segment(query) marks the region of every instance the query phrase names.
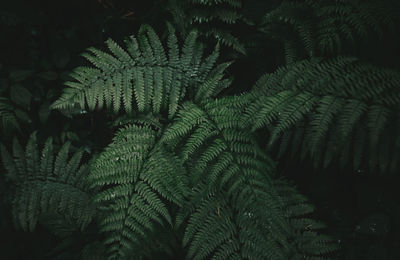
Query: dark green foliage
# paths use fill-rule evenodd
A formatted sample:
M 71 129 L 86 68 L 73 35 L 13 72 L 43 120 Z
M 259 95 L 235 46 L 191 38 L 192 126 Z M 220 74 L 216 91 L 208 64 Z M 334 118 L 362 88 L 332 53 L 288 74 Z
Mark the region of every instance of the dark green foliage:
M 20 129 L 20 127 L 16 116 L 13 110 L 14 110 L 13 106 L 10 104 L 6 98 L 0 97 L 0 114 L 2 130 L 6 133 L 11 131 L 12 130 L 16 129 Z
M 388 138 L 399 131 L 400 75 L 397 71 L 386 69 L 381 69 L 349 57 L 340 57 L 330 60 L 313 59 L 298 62 L 280 69 L 276 73 L 264 75 L 257 83 L 253 91 L 254 103 L 247 109 L 247 124 L 251 124 L 254 130 L 268 125 L 270 132 L 269 144 L 275 144 L 279 139 L 280 143 L 279 153 L 284 153 L 288 150 L 301 152 L 302 159 L 309 155 L 317 167 L 322 164 L 325 166 L 338 161 L 344 166 L 350 163 L 355 170 L 368 168 L 371 172 L 379 169 L 379 172 L 393 172 L 398 169 L 399 157 L 399 138 L 393 139 Z
M 314 212 L 314 207 L 310 204 L 305 196 L 300 194 L 293 186 L 282 180 L 275 180 L 274 186 L 280 199 L 285 212 L 285 216 L 288 220 L 290 224 L 293 244 L 292 245 L 293 254 L 290 259 L 321 259 L 321 255 L 328 254 L 337 250 L 339 245 L 328 236 L 318 233 L 319 230 L 325 228 L 325 224 L 312 218 L 310 214 Z
M 277 194 L 271 178 L 274 174 L 274 166 L 270 159 L 260 150 L 254 139 L 248 132 L 241 129 L 241 108 L 246 101 L 246 97 L 234 97 L 215 100 L 210 100 L 198 105 L 190 102 L 183 104 L 176 121 L 166 131 L 162 138 L 165 143 L 173 143 L 175 149 L 180 155 L 188 169 L 191 185 L 191 192 L 187 207 L 183 208 L 182 215 L 189 219 L 183 240 L 189 249 L 188 254 L 189 259 L 208 259 L 209 255 L 213 259 L 291 259 L 297 255 L 307 258 L 310 253 L 300 247 L 298 248 L 290 242 L 291 239 L 300 244 L 304 243 L 301 233 L 297 233 L 300 228 L 296 227 L 293 230 L 288 221 L 294 216 L 301 216 L 301 210 L 285 213 L 288 198 L 292 202 L 291 194 Z M 320 251 L 312 251 L 316 255 L 323 255 L 335 250 L 335 246 L 329 246 L 321 239 L 316 245 Z M 326 238 L 327 243 L 332 243 L 330 239 Z M 297 234 L 295 238 L 290 235 Z
M 240 10 L 243 6 L 243 0 L 187 0 L 169 0 L 167 8 L 172 15 L 174 23 L 182 34 L 185 35 L 194 28 L 199 30 L 204 37 L 212 38 L 224 45 L 229 47 L 238 52 L 244 54 L 246 53 L 245 47 L 241 39 L 238 38 L 237 33 L 234 32 L 235 28 L 233 25 L 238 23 L 242 20 L 242 16 Z
M 155 224 L 164 225 L 172 225 L 172 219 L 167 207 L 166 202 L 168 201 L 177 205 L 182 205 L 186 189 L 184 172 L 179 161 L 158 142 L 156 141 L 157 133 L 148 127 L 140 127 L 132 125 L 120 130 L 115 136 L 112 144 L 97 158 L 89 177 L 89 182 L 92 186 L 102 188 L 100 192 L 95 196 L 95 202 L 99 204 L 99 208 L 104 212 L 100 218 L 100 232 L 106 232 L 107 253 L 110 259 L 129 258 L 131 248 L 136 244 L 143 246 L 142 239 L 148 237 L 150 233 L 155 232 Z M 138 256 L 138 252 L 132 252 Z
M 209 101 L 205 104 L 199 106 L 191 102 L 183 104 L 176 121 L 166 131 L 162 138 L 164 143 L 176 143 L 175 148 L 187 166 L 190 174 L 192 197 L 189 206 L 189 218 L 183 242 L 189 247 L 188 258 L 195 259 L 206 259 L 209 255 L 214 259 L 263 259 L 281 255 L 279 242 L 284 243 L 286 230 L 285 220 L 281 215 L 279 205 L 275 205 L 275 198 L 270 186 L 269 174 L 273 169 L 268 159 L 258 148 L 251 136 L 239 129 L 239 119 L 236 107 L 239 105 L 232 99 Z M 267 213 L 263 210 L 268 208 Z
M 81 164 L 82 151 L 77 151 L 69 158 L 70 143 L 64 144 L 56 155 L 52 141 L 48 139 L 40 153 L 37 146 L 36 134 L 34 133 L 30 138 L 24 151 L 16 139 L 14 139 L 12 156 L 2 144 L 1 148 L 2 160 L 7 171 L 7 179 L 13 182 L 16 188 L 13 197 L 13 210 L 14 222 L 24 230 L 33 231 L 38 220 L 43 216 L 47 214 L 55 214 L 59 213 L 76 222 L 77 227 L 84 228 L 92 219 L 95 213 L 95 209 L 91 202 L 91 196 L 86 179 L 88 173 L 86 164 Z
M 127 126 L 117 132 L 112 143 L 94 162 L 89 179 L 92 186 L 101 190 L 94 198 L 103 214 L 99 218 L 100 231 L 106 234 L 105 242 L 109 259 L 128 258 L 133 255 L 151 255 L 151 247 L 144 244 L 152 235 L 173 223 L 184 230 L 183 245 L 187 250 L 186 258 L 195 259 L 285 259 L 293 254 L 308 255 L 309 252 L 299 250 L 288 239 L 296 230 L 292 230 L 271 180 L 274 167 L 268 156 L 262 152 L 250 133 L 241 129 L 243 106 L 249 102 L 248 95 L 218 99 L 212 99 L 231 82 L 224 79 L 224 71 L 230 63 L 213 66 L 218 56 L 217 51 L 202 61 L 202 47 L 196 43 L 195 33 L 191 32 L 185 41 L 180 57 L 175 36 L 171 30 L 168 40 L 170 52 L 168 64 L 165 57 L 163 47 L 151 27 L 142 27 L 139 36 L 140 45 L 128 44 L 129 54 L 118 47 L 108 44 L 111 50 L 118 59 L 93 49 L 96 56 L 86 56 L 99 70 L 85 68 L 73 77 L 83 84 L 68 83 L 69 87 L 54 106 L 62 108 L 75 102 L 77 96 L 81 95 L 81 108 L 87 102 L 90 110 L 104 101 L 115 104 L 122 98 L 112 89 L 124 87 L 134 89 L 121 91 L 126 111 L 135 110 L 134 113 L 145 117 L 134 119 L 135 124 Z M 151 53 L 158 53 L 163 63 L 158 65 L 168 74 L 174 68 L 174 75 L 184 72 L 191 76 L 173 78 L 174 85 L 167 85 L 166 93 L 188 93 L 185 103 L 183 97 L 160 97 L 159 104 L 151 100 L 152 93 L 145 95 L 142 89 L 156 85 L 158 81 L 169 82 L 150 74 L 148 79 L 139 84 L 127 84 L 122 81 L 114 81 L 115 75 L 125 75 L 132 69 L 126 65 L 146 62 L 146 52 L 151 60 Z M 98 81 L 98 73 L 102 73 L 105 81 L 112 79 L 113 83 L 99 90 L 108 92 L 99 93 L 95 83 L 88 84 L 82 81 L 90 77 Z M 156 115 L 158 111 L 161 122 L 172 119 L 161 128 L 156 117 L 149 116 L 146 107 L 166 105 L 152 111 Z M 322 243 L 316 255 L 329 253 L 331 248 Z M 136 95 L 137 106 L 130 108 L 130 95 Z M 180 207 L 174 221 L 172 213 L 174 207 Z M 108 104 L 107 108 L 117 113 L 119 108 Z M 123 59 L 131 62 L 123 66 Z M 152 68 L 147 66 L 146 71 Z
M 196 42 L 197 34 L 194 30 L 188 35 L 182 48 L 178 49 L 177 39 L 171 27 L 168 42 L 168 59 L 162 43 L 151 27 L 143 26 L 139 33 L 138 39 L 131 37 L 126 40 L 126 51 L 111 40 L 107 40 L 107 46 L 113 55 L 92 48 L 88 50 L 92 53 L 86 53 L 82 55 L 89 60 L 96 68 L 82 67 L 76 69 L 71 76 L 77 81 L 65 83 L 69 88 L 65 89 L 63 95 L 51 107 L 60 109 L 70 107 L 77 102 L 84 109 L 86 102 L 90 111 L 105 106 L 116 113 L 123 108 L 128 115 L 134 111 L 141 113 L 152 113 L 168 112 L 170 118 L 174 115 L 180 102 L 188 93 L 193 95 L 195 86 L 202 82 L 210 75 L 219 78 L 226 66 L 218 67 L 212 70 L 218 54 L 218 49 L 204 60 L 201 45 Z M 221 87 L 216 85 L 212 87 L 217 89 Z M 209 95 L 214 93 L 205 93 L 202 95 Z M 217 85 L 223 85 L 223 81 Z
M 325 0 L 321 1 L 315 0 L 298 1 L 294 0 L 282 1 L 281 5 L 267 13 L 260 28 L 272 37 L 284 43 L 285 54 L 287 62 L 295 61 L 303 57 L 324 56 L 329 56 L 341 54 L 351 46 L 352 49 L 363 41 L 367 41 L 372 39 L 372 37 L 380 37 L 389 30 L 394 34 L 396 33 L 398 18 L 398 14 L 400 6 L 392 1 L 379 1 L 371 0 L 363 1 L 355 0 L 345 1 Z
M 16 0 L 1 6 L 0 23 L 3 37 L 0 43 L 0 115 L 2 168 L 0 174 L 0 238 L 1 259 L 219 259 L 398 259 L 400 203 L 397 189 L 400 152 L 400 107 L 398 45 L 399 3 L 393 0 L 272 1 L 252 0 L 161 0 L 137 1 L 121 0 L 34 2 Z

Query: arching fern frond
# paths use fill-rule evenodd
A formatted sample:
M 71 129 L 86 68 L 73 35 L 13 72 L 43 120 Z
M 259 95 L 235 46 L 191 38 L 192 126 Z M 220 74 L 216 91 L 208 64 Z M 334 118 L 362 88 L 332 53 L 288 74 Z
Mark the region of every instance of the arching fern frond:
M 15 223 L 23 229 L 33 231 L 39 218 L 47 214 L 61 214 L 71 219 L 83 228 L 90 222 L 96 210 L 91 203 L 91 193 L 86 181 L 87 171 L 87 165 L 80 163 L 84 152 L 78 151 L 69 157 L 69 143 L 64 144 L 56 155 L 56 157 L 51 138 L 47 140 L 41 152 L 38 150 L 35 132 L 30 138 L 24 151 L 16 139 L 14 139 L 12 156 L 6 149 L 4 145 L 1 146 L 2 161 L 7 171 L 6 177 L 16 185 L 15 193 L 13 197 L 13 215 Z
M 262 30 L 272 37 L 276 39 L 284 42 L 286 56 L 288 63 L 306 57 L 342 54 L 346 46 L 354 47 L 362 40 L 367 40 L 372 36 L 376 36 L 381 37 L 385 32 L 390 31 L 395 32 L 400 10 L 398 5 L 394 5 L 389 1 L 379 1 L 375 0 L 361 1 L 357 0 L 345 1 L 334 1 L 330 0 L 320 1 L 311 0 L 303 1 L 289 0 L 291 1 L 283 1 L 281 5 L 267 13 L 261 26 Z
M 194 31 L 189 33 L 182 48 L 178 48 L 178 42 L 172 27 L 169 27 L 168 52 L 163 46 L 158 37 L 151 27 L 144 25 L 140 30 L 137 38 L 133 36 L 126 40 L 126 51 L 113 41 L 108 39 L 107 45 L 111 54 L 90 47 L 87 53 L 82 55 L 95 67 L 79 67 L 70 75 L 76 80 L 65 83 L 68 87 L 64 91 L 60 98 L 52 105 L 53 108 L 61 109 L 73 106 L 77 103 L 83 109 L 86 103 L 90 111 L 97 107 L 101 109 L 104 105 L 109 109 L 117 113 L 123 108 L 128 115 L 134 112 L 145 113 L 152 112 L 156 114 L 166 112 L 171 118 L 175 113 L 179 103 L 188 95 L 195 93 L 195 89 L 208 77 L 215 74 L 214 66 L 218 53 L 218 46 L 209 57 L 203 59 L 203 48 L 196 40 L 198 32 Z M 218 73 L 224 72 L 218 69 Z
M 335 59 L 324 61 L 317 59 L 299 62 L 281 69 L 277 73 L 265 75 L 256 85 L 253 91 L 255 101 L 247 110 L 244 125 L 251 125 L 255 129 L 267 126 L 270 131 L 270 144 L 276 143 L 279 139 L 283 146 L 281 149 L 286 150 L 288 143 L 293 142 L 295 137 L 300 141 L 303 156 L 308 154 L 318 166 L 323 162 L 327 167 L 334 158 L 339 158 L 343 166 L 348 164 L 353 153 L 353 167 L 357 170 L 368 162 L 370 171 L 378 170 L 382 172 L 393 171 L 398 163 L 397 152 L 398 148 L 398 141 L 390 141 L 386 136 L 393 136 L 398 139 L 399 116 L 400 92 L 399 86 L 400 80 L 400 74 L 396 71 L 378 68 L 351 58 L 339 57 Z
M 96 195 L 95 200 L 103 211 L 103 215 L 100 219 L 100 231 L 106 234 L 105 242 L 109 259 L 121 259 L 132 254 L 130 249 L 135 246 L 145 246 L 141 242 L 155 230 L 156 225 L 173 224 L 168 207 L 169 203 L 180 206 L 183 202 L 186 188 L 183 171 L 179 161 L 169 152 L 165 148 L 161 143 L 157 142 L 157 132 L 146 126 L 142 127 L 133 125 L 129 125 L 121 129 L 115 136 L 113 141 L 96 160 L 90 173 L 89 180 L 92 186 L 101 188 L 100 192 Z

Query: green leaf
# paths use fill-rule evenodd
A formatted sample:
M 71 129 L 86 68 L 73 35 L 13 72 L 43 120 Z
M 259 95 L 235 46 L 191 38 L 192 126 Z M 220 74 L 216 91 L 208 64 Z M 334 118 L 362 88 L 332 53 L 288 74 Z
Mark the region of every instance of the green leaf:
M 19 82 L 24 80 L 32 76 L 35 72 L 34 70 L 12 70 L 9 75 L 10 80 L 13 82 Z
M 26 108 L 28 108 L 30 104 L 32 96 L 32 95 L 28 89 L 19 84 L 17 84 L 12 86 L 11 85 L 10 97 L 13 102 Z

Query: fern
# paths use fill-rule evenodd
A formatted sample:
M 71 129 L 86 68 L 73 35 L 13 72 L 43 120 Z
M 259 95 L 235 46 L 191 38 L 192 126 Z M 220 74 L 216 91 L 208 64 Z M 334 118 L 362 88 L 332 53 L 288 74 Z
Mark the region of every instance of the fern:
M 194 193 L 188 213 L 189 217 L 184 238 L 184 245 L 188 246 L 188 258 L 197 259 L 207 259 L 210 255 L 212 259 L 263 259 L 282 254 L 275 247 L 279 249 L 279 243 L 270 237 L 271 233 L 278 238 L 284 239 L 284 220 L 280 217 L 278 209 L 268 188 L 269 184 L 269 177 L 264 173 L 273 166 L 264 163 L 262 158 L 267 159 L 257 148 L 249 135 L 238 128 L 239 119 L 235 100 L 225 99 L 207 103 L 202 106 L 189 102 L 182 105 L 182 109 L 178 112 L 177 119 L 166 131 L 162 139 L 165 143 L 175 143 L 175 149 L 179 151 L 190 172 Z M 272 228 L 277 232 L 270 232 L 263 224 Z M 268 208 L 268 213 L 261 212 L 263 208 Z
M 232 32 L 235 24 L 239 23 L 242 19 L 242 16 L 239 11 L 243 6 L 243 0 L 217 0 L 213 1 L 191 0 L 187 1 L 183 0 L 170 0 L 168 3 L 167 8 L 173 17 L 174 23 L 182 34 L 186 35 L 188 31 L 192 30 L 193 28 L 198 29 L 201 34 L 208 38 L 212 38 L 218 42 L 240 53 L 245 54 L 246 52 L 243 42 Z
M 370 171 L 378 170 L 381 172 L 394 171 L 398 162 L 397 153 L 398 143 L 389 141 L 386 137 L 398 131 L 398 107 L 400 103 L 400 94 L 398 87 L 400 76 L 396 70 L 380 69 L 352 58 L 339 57 L 335 59 L 325 61 L 318 59 L 299 62 L 281 69 L 275 73 L 265 75 L 255 86 L 253 94 L 255 101 L 248 109 L 246 113 L 247 117 L 244 124 L 251 125 L 256 129 L 266 126 L 270 127 L 270 145 L 280 140 L 284 143 L 280 150 L 286 151 L 288 140 L 294 141 L 294 136 L 300 134 L 301 143 L 303 156 L 308 154 L 314 161 L 317 166 L 323 162 L 325 166 L 329 166 L 333 159 L 340 157 L 343 167 L 349 163 L 350 154 L 354 154 L 352 166 L 357 170 L 368 161 Z M 387 157 L 382 154 L 393 155 Z
M 178 217 L 178 224 L 187 219 L 183 241 L 188 250 L 187 258 L 194 259 L 289 259 L 293 252 L 303 255 L 302 251 L 297 249 L 290 241 L 292 231 L 288 222 L 289 218 L 283 211 L 285 205 L 279 203 L 281 199 L 275 190 L 271 177 L 274 171 L 273 162 L 259 149 L 252 136 L 241 128 L 241 111 L 248 100 L 246 96 L 240 96 L 209 101 L 198 104 L 190 102 L 184 103 L 174 123 L 167 128 L 162 138 L 163 142 L 171 144 L 184 162 L 190 174 L 191 190 L 190 198 Z M 326 246 L 326 252 L 322 252 L 325 245 L 321 245 L 321 255 L 335 250 Z
M 95 213 L 95 209 L 91 202 L 91 193 L 86 182 L 87 170 L 87 165 L 81 163 L 83 152 L 79 150 L 69 158 L 69 143 L 64 144 L 56 155 L 56 157 L 51 138 L 47 140 L 40 154 L 37 145 L 36 135 L 34 132 L 30 137 L 24 151 L 16 139 L 14 139 L 12 156 L 6 149 L 4 145 L 1 146 L 2 161 L 7 171 L 7 179 L 13 182 L 16 187 L 12 202 L 13 208 L 13 215 L 15 223 L 23 229 L 33 231 L 39 219 L 44 216 L 50 214 L 61 214 L 72 220 L 83 228 L 90 222 Z
M 156 114 L 166 112 L 172 117 L 176 112 L 179 102 L 187 95 L 194 92 L 194 88 L 207 78 L 209 74 L 214 74 L 213 66 L 218 56 L 218 46 L 208 58 L 203 59 L 202 48 L 196 41 L 197 34 L 194 30 L 188 35 L 181 50 L 179 50 L 176 37 L 171 26 L 168 41 L 168 58 L 158 37 L 150 26 L 143 26 L 139 33 L 138 39 L 131 37 L 126 41 L 126 52 L 112 40 L 107 40 L 107 45 L 113 55 L 92 48 L 88 50 L 92 53 L 86 53 L 82 55 L 89 60 L 96 68 L 82 67 L 76 69 L 71 76 L 77 81 L 65 83 L 69 88 L 65 89 L 62 95 L 51 107 L 58 109 L 71 107 L 77 103 L 83 109 L 86 103 L 90 111 L 97 107 L 102 108 L 104 104 L 109 109 L 117 113 L 123 108 L 127 114 L 152 112 Z
M 349 1 L 321 1 L 309 0 L 307 1 L 285 1 L 278 7 L 270 11 L 265 15 L 263 23 L 260 25 L 262 30 L 275 39 L 284 42 L 284 46 L 286 57 L 288 63 L 307 57 L 343 54 L 347 46 L 355 47 L 362 40 L 367 40 L 375 35 L 382 38 L 383 33 L 389 30 L 395 33 L 400 7 L 386 1 L 374 1 L 376 0 L 362 1 L 355 0 Z
M 163 225 L 173 223 L 166 202 L 168 201 L 177 205 L 182 205 L 185 192 L 185 183 L 183 171 L 179 166 L 179 161 L 160 144 L 156 140 L 157 132 L 148 127 L 142 127 L 131 125 L 120 130 L 114 138 L 113 142 L 97 159 L 93 166 L 89 179 L 92 186 L 102 188 L 95 198 L 100 208 L 104 211 L 103 216 L 100 220 L 100 231 L 106 233 L 107 253 L 111 259 L 129 256 L 129 249 L 136 243 L 141 243 L 141 237 L 146 238 L 155 228 L 156 223 Z
M 231 79 L 224 79 L 224 72 L 231 63 L 225 63 L 215 66 L 219 48 L 206 58 L 202 58 L 202 46 L 196 42 L 196 33 L 190 33 L 179 52 L 176 37 L 171 33 L 168 38 L 169 58 L 164 60 L 162 45 L 150 27 L 144 27 L 139 34 L 139 44 L 127 44 L 128 56 L 114 51 L 112 55 L 93 50 L 96 55 L 87 57 L 98 69 L 87 68 L 80 72 L 78 89 L 68 88 L 54 106 L 61 108 L 75 104 L 77 96 L 82 95 L 81 106 L 87 105 L 91 109 L 100 104 L 99 97 L 103 96 L 107 107 L 116 102 L 115 97 L 126 101 L 125 95 L 135 95 L 131 115 L 124 103 L 110 109 L 115 112 L 120 111 L 121 106 L 125 107 L 126 115 L 118 118 L 114 125 L 125 124 L 115 135 L 112 143 L 94 159 L 88 179 L 92 188 L 99 190 L 94 199 L 99 210 L 98 224 L 105 238 L 104 243 L 108 259 L 119 259 L 152 257 L 157 250 L 171 251 L 166 239 L 154 241 L 157 234 L 182 231 L 181 240 L 188 259 L 286 259 L 295 254 L 306 255 L 292 240 L 296 231 L 289 225 L 290 217 L 285 213 L 280 195 L 275 191 L 272 179 L 275 171 L 274 163 L 258 146 L 252 134 L 242 127 L 244 108 L 250 105 L 252 95 L 216 98 L 221 91 L 230 85 Z M 145 64 L 147 76 L 140 83 L 130 85 L 131 91 L 114 92 L 125 84 L 115 76 L 131 70 L 132 64 Z M 164 75 L 174 82 L 161 94 L 150 89 L 157 85 L 151 74 L 156 68 L 147 64 L 163 64 L 160 68 Z M 83 80 L 103 73 L 114 82 L 112 88 L 94 81 L 83 84 Z M 147 98 L 148 91 L 159 96 L 159 102 Z M 329 250 L 320 250 L 316 255 L 324 257 Z M 127 62 L 125 67 L 119 66 L 124 58 Z M 136 73 L 132 78 L 138 81 Z M 174 78 L 168 73 L 174 73 Z
M 9 77 L 12 87 L 0 83 L 0 92 L 12 100 L 0 96 L 0 118 L 4 139 L 10 146 L 0 145 L 4 174 L 0 181 L 5 191 L 0 209 L 12 209 L 0 221 L 6 231 L 11 218 L 19 230 L 40 231 L 39 238 L 55 238 L 61 242 L 43 257 L 54 259 L 250 259 L 330 259 L 336 256 L 339 244 L 325 233 L 325 225 L 315 218 L 314 206 L 292 185 L 278 177 L 280 166 L 306 161 L 299 170 L 309 171 L 309 164 L 335 172 L 337 165 L 348 171 L 388 173 L 398 171 L 400 158 L 400 73 L 395 70 L 373 66 L 360 59 L 381 61 L 394 51 L 386 47 L 397 44 L 400 4 L 391 0 L 296 0 L 274 1 L 246 0 L 186 0 L 150 1 L 143 5 L 121 4 L 111 0 L 99 0 L 103 7 L 111 7 L 100 31 L 96 30 L 96 39 L 114 27 L 136 26 L 145 20 L 160 26 L 165 18 L 173 23 L 174 29 L 168 22 L 161 38 L 149 25 L 142 25 L 137 34 L 120 43 L 109 38 L 102 47 L 89 48 L 82 54 L 87 64 L 77 68 L 67 77 L 50 63 L 59 59 L 65 64 L 76 48 L 58 43 L 60 39 L 73 40 L 83 32 L 75 26 L 55 37 L 54 51 L 42 59 L 39 37 L 47 30 L 24 26 L 17 28 L 34 48 L 28 52 L 9 53 L 17 59 L 3 65 L 11 70 Z M 65 126 L 58 125 L 67 119 L 58 113 L 51 113 L 52 120 L 41 120 L 48 115 L 47 104 L 56 93 L 41 81 L 56 78 L 54 68 L 67 80 L 61 96 L 50 106 L 69 118 Z M 28 139 L 21 129 L 25 112 L 15 110 L 13 103 L 24 108 L 38 121 L 28 125 L 52 136 L 59 136 L 60 141 L 42 140 L 34 132 Z M 221 94 L 237 93 L 246 88 L 246 82 L 261 69 L 273 70 L 275 64 L 280 62 L 283 54 L 287 64 L 262 76 L 251 90 L 230 97 Z M 18 85 L 35 71 L 14 69 L 26 56 L 30 67 L 42 66 L 45 71 L 23 88 Z M 383 225 L 376 238 L 393 237 L 386 213 L 377 218 Z M 11 28 L 21 22 L 0 10 L 0 23 Z M 232 56 L 240 60 L 231 70 L 240 77 L 231 91 L 232 78 L 226 72 L 232 63 Z M 83 135 L 91 156 L 72 146 L 67 140 L 79 142 Z M 8 133 L 18 133 L 27 143 L 24 149 L 16 139 L 7 142 Z M 371 46 L 387 48 L 377 53 L 369 52 L 361 59 L 349 55 L 360 55 Z M 229 57 L 228 62 L 218 62 L 222 45 L 222 57 Z M 387 257 L 394 256 L 397 250 L 388 250 Z M 98 119 L 111 121 L 98 124 Z M 55 245 L 52 240 L 44 247 Z M 285 160 L 274 161 L 271 156 Z M 18 258 L 20 252 L 10 253 Z M 276 48 L 284 48 L 275 55 Z M 209 43 L 216 45 L 213 51 Z M 80 118 L 71 117 L 80 113 Z
M 15 130 L 20 130 L 20 127 L 16 116 L 14 112 L 14 107 L 10 104 L 6 98 L 2 97 L 0 97 L 0 115 L 2 128 L 4 132 L 4 133 L 8 133 L 12 130 L 17 129 Z
M 330 237 L 319 232 L 326 227 L 322 222 L 314 220 L 311 215 L 314 211 L 314 207 L 310 204 L 305 196 L 300 194 L 292 185 L 282 180 L 274 180 L 274 186 L 279 196 L 292 230 L 292 240 L 296 249 L 290 259 L 321 259 L 321 256 L 330 255 L 338 249 L 338 244 Z

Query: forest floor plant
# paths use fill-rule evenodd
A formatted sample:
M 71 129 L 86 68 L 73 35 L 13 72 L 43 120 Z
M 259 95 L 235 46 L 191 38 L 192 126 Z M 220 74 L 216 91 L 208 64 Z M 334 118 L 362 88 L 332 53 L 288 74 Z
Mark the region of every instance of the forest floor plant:
M 0 63 L 0 120 L 1 138 L 0 210 L 7 212 L 0 219 L 0 231 L 15 231 L 10 240 L 25 245 L 20 239 L 31 236 L 31 248 L 38 248 L 33 239 L 48 244 L 31 256 L 49 259 L 292 259 L 398 259 L 400 203 L 394 175 L 400 168 L 400 65 L 398 57 L 400 3 L 395 0 L 304 0 L 263 1 L 259 0 L 151 0 L 142 5 L 126 1 L 95 1 L 99 9 L 88 3 L 64 4 L 72 14 L 79 8 L 82 18 L 69 27 L 62 22 L 47 32 L 55 37 L 44 40 L 45 26 L 38 24 L 26 26 L 20 16 L 0 11 L 0 28 L 9 28 L 4 34 L 15 40 L 0 42 L 1 49 L 15 48 L 15 52 L 5 53 L 4 64 Z M 377 192 L 378 181 L 391 182 L 393 192 Z M 95 12 L 104 12 L 96 22 L 86 28 L 81 21 L 89 21 Z M 357 189 L 367 177 L 374 181 L 361 192 Z M 85 59 L 70 63 L 84 47 L 88 49 L 82 55 Z M 350 206 L 344 218 L 337 210 Z M 52 7 L 45 17 L 51 16 L 56 8 Z M 350 200 L 359 191 L 358 202 Z M 297 188 L 311 197 L 311 203 Z M 19 68 L 18 59 L 23 61 L 24 69 Z M 14 258 L 27 256 L 18 252 Z M 44 18 L 38 11 L 37 21 Z
M 197 31 L 190 32 L 180 49 L 173 28 L 169 27 L 167 51 L 152 28 L 144 24 L 140 30 L 137 38 L 133 36 L 126 40 L 126 50 L 111 40 L 106 41 L 109 53 L 91 47 L 83 56 L 90 61 L 92 67 L 78 67 L 71 75 L 75 80 L 66 83 L 67 87 L 59 99 L 51 107 L 55 109 L 66 109 L 74 107 L 91 110 L 106 108 L 118 117 L 125 117 L 124 124 L 119 126 L 111 144 L 89 161 L 88 175 L 84 165 L 78 169 L 83 152 L 79 151 L 68 160 L 68 143 L 62 147 L 54 162 L 51 141 L 46 142 L 40 156 L 34 135 L 30 138 L 25 153 L 15 140 L 12 157 L 3 146 L 2 153 L 9 178 L 18 185 L 13 202 L 15 222 L 24 229 L 33 230 L 37 221 L 43 216 L 54 212 L 53 219 L 61 216 L 73 220 L 76 226 L 83 228 L 92 219 L 104 236 L 103 244 L 107 259 L 151 258 L 155 252 L 174 252 L 174 247 L 182 247 L 188 259 L 314 259 L 329 255 L 337 249 L 337 243 L 317 231 L 324 226 L 306 216 L 314 210 L 291 186 L 282 181 L 276 181 L 274 163 L 258 146 L 252 134 L 242 125 L 244 108 L 250 100 L 248 95 L 215 97 L 232 82 L 223 73 L 231 63 L 217 63 L 219 46 L 208 56 L 204 58 L 202 45 L 196 41 Z M 177 238 L 178 244 L 171 244 L 169 236 Z M 62 191 L 58 196 L 51 191 Z

